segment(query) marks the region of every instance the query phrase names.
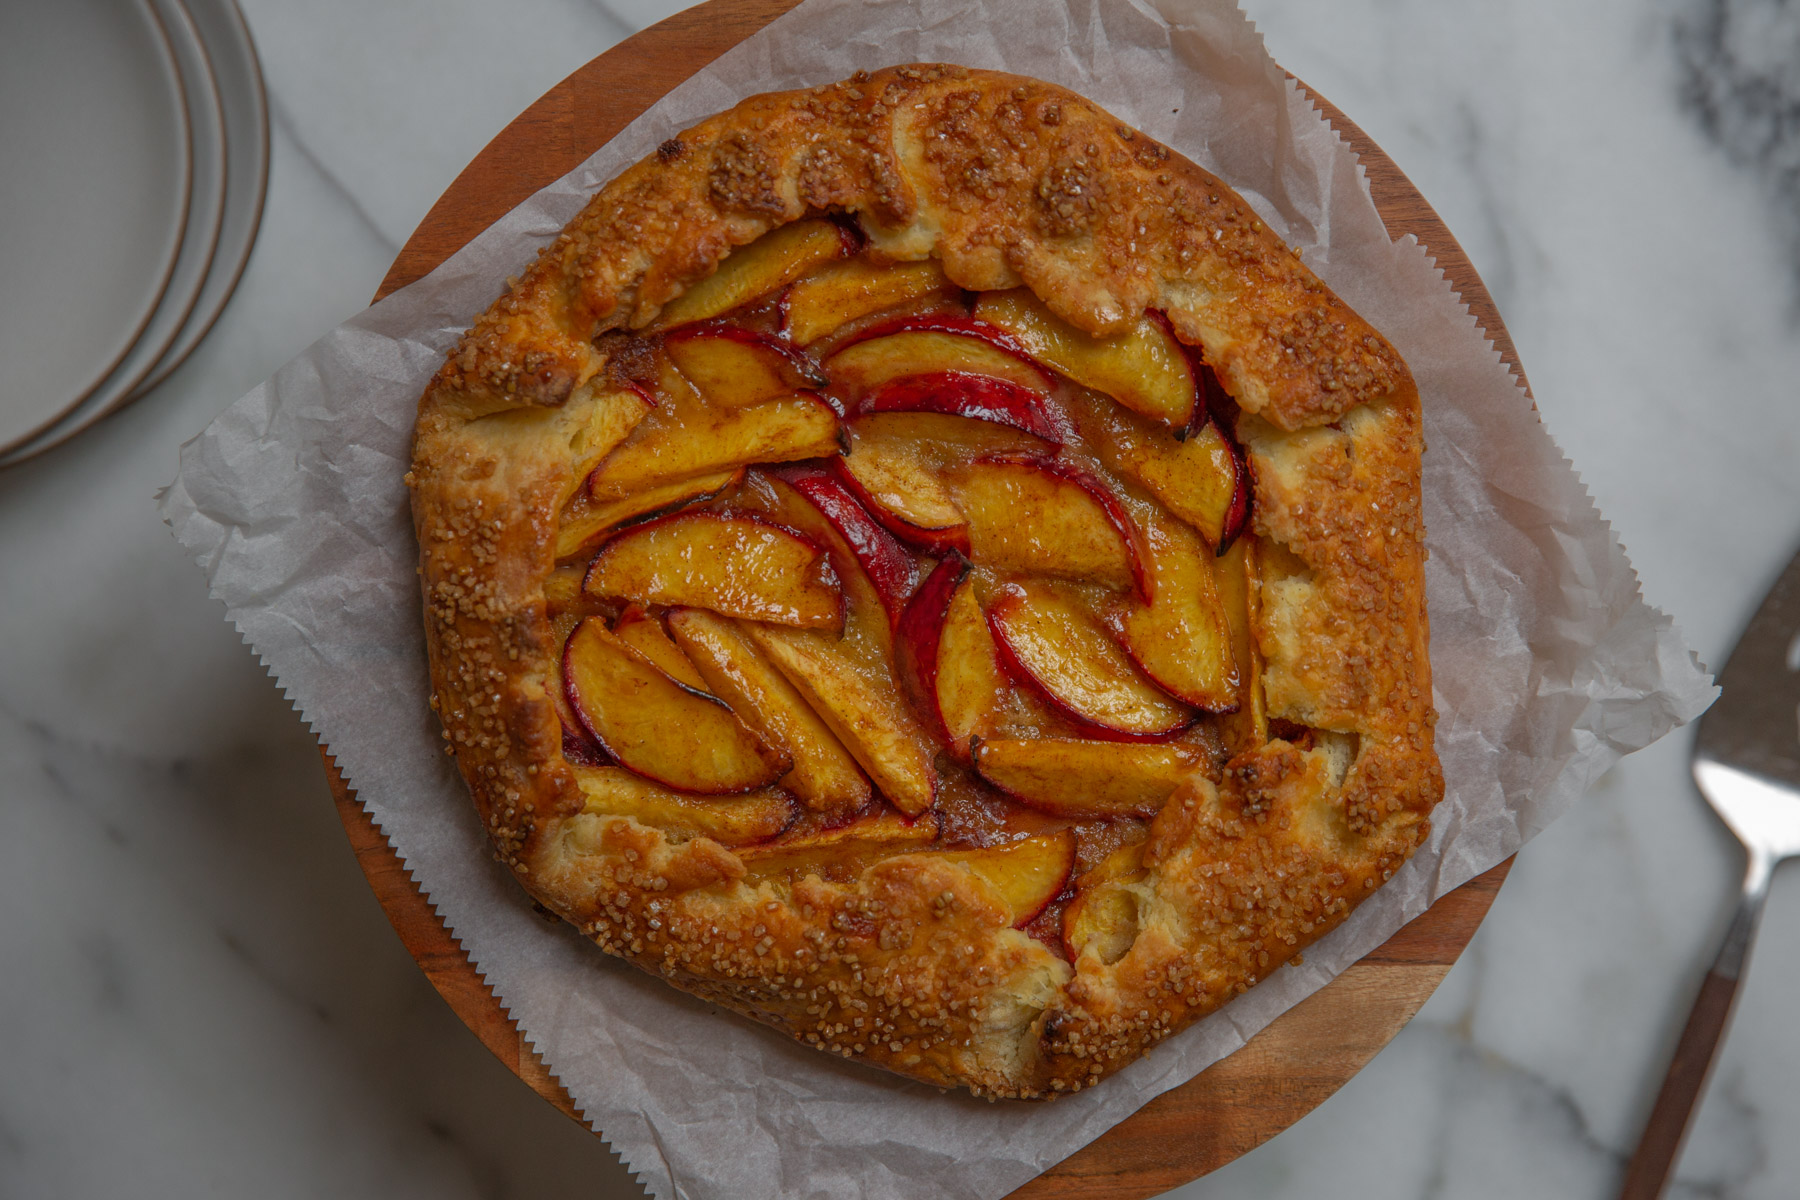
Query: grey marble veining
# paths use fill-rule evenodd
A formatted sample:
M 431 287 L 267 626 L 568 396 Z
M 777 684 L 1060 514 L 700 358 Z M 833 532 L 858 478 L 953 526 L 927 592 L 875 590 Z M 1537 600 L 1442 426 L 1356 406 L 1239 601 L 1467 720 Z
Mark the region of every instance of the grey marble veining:
M 318 0 L 306 6 L 255 0 L 244 5 L 265 59 L 276 139 L 266 224 L 237 298 L 192 360 L 149 399 L 0 483 L 0 913 L 0 1196 L 631 1196 L 639 1193 L 602 1143 L 536 1099 L 465 1032 L 412 964 L 362 881 L 334 815 L 311 741 L 156 521 L 149 496 L 172 475 L 179 442 L 372 294 L 397 246 L 470 157 L 527 103 L 594 54 L 674 10 L 659 0 Z M 1546 419 L 1631 550 L 1651 600 L 1672 612 L 1706 659 L 1719 661 L 1800 528 L 1800 7 L 1791 0 L 1506 0 L 1246 0 L 1277 58 L 1356 119 L 1416 181 L 1469 251 L 1507 317 Z M 1734 893 L 1738 852 L 1688 786 L 1680 735 L 1626 761 L 1572 814 L 1527 848 L 1483 929 L 1427 1008 L 1369 1068 L 1294 1129 L 1176 1197 L 1610 1197 Z M 1730 1041 L 1684 1158 L 1675 1196 L 1770 1200 L 1800 1195 L 1799 871 L 1779 875 Z
M 1702 127 L 1734 161 L 1757 175 L 1769 196 L 1775 221 L 1788 238 L 1787 252 L 1795 273 L 1796 301 L 1800 304 L 1800 10 L 1789 0 L 1687 0 L 1675 23 L 1675 42 L 1682 71 L 1682 98 Z

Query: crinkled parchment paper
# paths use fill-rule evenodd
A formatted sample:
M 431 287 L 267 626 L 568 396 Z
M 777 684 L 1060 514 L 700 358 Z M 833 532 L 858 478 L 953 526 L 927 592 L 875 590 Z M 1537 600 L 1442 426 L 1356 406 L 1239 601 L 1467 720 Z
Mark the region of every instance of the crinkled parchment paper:
M 1225 0 L 810 0 L 679 87 L 574 172 L 524 203 L 428 277 L 347 321 L 234 405 L 186 447 L 162 510 L 235 622 L 317 732 L 449 926 L 586 1115 L 658 1197 L 999 1197 L 1232 1050 L 1453 888 L 1500 861 L 1576 801 L 1613 761 L 1699 714 L 1715 693 L 1666 616 L 1644 604 L 1627 558 L 1516 383 L 1416 242 L 1390 242 L 1350 152 L 1273 62 L 1247 19 Z M 756 92 L 824 84 L 862 69 L 927 59 L 1033 74 L 1080 92 L 1226 179 L 1408 358 L 1425 399 L 1430 619 L 1441 754 L 1449 787 L 1427 847 L 1333 934 L 1228 1007 L 1097 1088 L 1050 1104 L 981 1103 L 842 1063 L 693 999 L 602 954 L 567 927 L 546 923 L 494 862 L 426 705 L 428 686 L 405 473 L 417 395 L 462 329 L 604 181 L 689 124 Z

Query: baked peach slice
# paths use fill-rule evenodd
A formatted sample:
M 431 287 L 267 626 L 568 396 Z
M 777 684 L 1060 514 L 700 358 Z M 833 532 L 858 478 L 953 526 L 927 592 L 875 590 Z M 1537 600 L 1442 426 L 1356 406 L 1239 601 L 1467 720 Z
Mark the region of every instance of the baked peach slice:
M 1178 430 L 1187 428 L 1200 398 L 1199 383 L 1187 352 L 1160 314 L 1144 314 L 1126 332 L 1106 338 L 1094 337 L 1062 320 L 1026 288 L 981 294 L 974 311 L 975 318 L 1005 332 L 1034 359 L 1077 383 L 1109 395 L 1126 407 Z
M 1217 589 L 1230 632 L 1231 648 L 1238 678 L 1238 704 L 1236 710 L 1220 719 L 1220 729 L 1233 754 L 1265 744 L 1269 737 L 1266 704 L 1262 681 L 1263 659 L 1253 632 L 1259 621 L 1261 588 L 1258 543 L 1248 538 L 1233 545 L 1215 560 Z
M 935 554 L 968 550 L 967 523 L 947 484 L 935 468 L 925 448 L 902 441 L 886 443 L 849 434 L 849 453 L 831 463 L 843 486 L 888 530 L 912 545 Z
M 567 565 L 555 568 L 544 578 L 543 591 L 547 611 L 552 617 L 580 606 L 583 599 L 581 584 L 585 574 L 585 565 Z
M 937 641 L 936 670 L 932 695 L 953 757 L 966 764 L 971 762 L 974 740 L 993 736 L 1013 720 L 1020 699 L 1003 667 L 977 596 L 976 580 L 965 577 L 950 600 Z
M 953 494 L 948 472 L 975 456 L 1044 457 L 1052 446 L 1031 434 L 996 423 L 964 416 L 909 411 L 879 413 L 855 417 L 844 423 L 847 453 L 832 464 L 842 480 L 876 519 L 902 539 L 933 552 L 969 549 L 967 521 Z
M 1140 525 L 1145 535 L 1146 559 L 1155 581 L 1152 603 L 1130 602 L 1114 615 L 1113 626 L 1126 652 L 1158 686 L 1183 701 L 1207 712 L 1227 712 L 1237 708 L 1239 680 L 1232 653 L 1230 627 L 1215 584 L 1213 560 L 1194 529 L 1146 503 Z
M 686 327 L 669 334 L 663 342 L 670 361 L 712 406 L 737 408 L 790 395 L 800 390 L 821 388 L 830 381 L 822 368 L 785 341 L 766 333 L 729 324 L 717 323 Z
M 563 756 L 570 762 L 589 765 L 608 765 L 611 761 L 610 756 L 595 741 L 568 698 L 568 691 L 564 675 L 564 652 L 569 636 L 585 618 L 582 613 L 565 610 L 553 615 L 550 624 L 552 643 L 556 649 L 550 660 L 550 677 L 547 681 L 547 691 L 559 720 Z
M 789 756 L 764 744 L 717 698 L 678 682 L 607 630 L 597 618 L 584 619 L 565 643 L 562 674 L 568 702 L 588 735 L 619 764 L 648 779 L 679 791 L 707 794 L 747 792 L 773 783 L 791 768 Z
M 873 663 L 888 663 L 892 656 L 892 624 L 904 602 L 903 596 L 890 612 L 888 599 L 864 565 L 853 547 L 815 503 L 779 474 L 752 470 L 730 500 L 733 511 L 755 515 L 793 531 L 825 548 L 844 595 L 845 622 L 840 640 L 848 651 Z
M 782 294 L 778 304 L 781 331 L 797 345 L 807 346 L 851 322 L 892 307 L 918 301 L 951 286 L 936 260 L 886 264 L 859 257 L 826 264 L 790 285 Z
M 1153 597 L 1154 580 L 1142 559 L 1140 531 L 1113 493 L 1093 475 L 1073 464 L 1024 456 L 997 456 L 979 459 L 950 474 L 948 486 L 956 506 L 966 519 L 969 557 L 978 565 L 1100 584 L 1122 591 L 1135 589 L 1143 599 Z
M 951 373 L 981 375 L 1002 379 L 1043 395 L 1051 391 L 1052 378 L 1032 361 L 1022 345 L 990 324 L 955 315 L 921 314 L 885 321 L 861 331 L 824 361 L 835 392 L 851 403 L 890 381 L 911 376 Z
M 1216 422 L 1205 419 L 1204 410 L 1196 410 L 1195 421 L 1182 439 L 1093 393 L 1068 396 L 1066 407 L 1086 443 L 1108 468 L 1145 488 L 1165 507 L 1199 531 L 1220 554 L 1240 533 L 1248 513 L 1250 479 L 1240 451 Z
M 584 490 L 564 512 L 557 533 L 555 556 L 559 559 L 574 557 L 594 546 L 615 528 L 634 520 L 665 514 L 677 509 L 713 498 L 742 480 L 744 469 L 740 468 L 669 481 L 616 500 L 596 501 Z
M 589 491 L 595 501 L 621 500 L 673 482 L 726 471 L 753 464 L 791 461 L 835 455 L 841 451 L 837 414 L 828 404 L 810 396 L 794 396 L 733 409 L 701 409 L 678 421 L 648 421 L 600 463 L 589 477 Z
M 725 701 L 742 720 L 770 744 L 785 749 L 794 764 L 782 781 L 809 808 L 833 816 L 847 816 L 867 804 L 873 796 L 870 784 L 844 746 L 768 658 L 757 650 L 734 622 L 700 609 L 677 609 L 667 619 L 674 638 L 705 680 L 708 690 Z
M 904 812 L 916 814 L 930 808 L 936 793 L 935 746 L 899 692 L 895 680 L 892 623 L 880 593 L 852 551 L 827 518 L 789 482 L 755 470 L 732 500 L 735 507 L 757 512 L 827 546 L 842 585 L 846 611 L 842 635 L 746 620 L 741 627 L 820 717 L 890 801 Z
M 791 884 L 812 875 L 830 882 L 848 882 L 879 861 L 902 854 L 917 853 L 929 847 L 938 837 L 939 825 L 932 813 L 911 820 L 889 811 L 880 811 L 839 827 L 795 834 L 774 845 L 753 846 L 739 852 L 748 881 L 781 880 Z
M 1192 723 L 1194 712 L 1162 691 L 1142 672 L 1086 609 L 1049 585 L 1033 581 L 999 585 L 985 611 L 1000 661 L 1010 676 L 1035 690 L 1058 711 L 1095 736 L 1108 740 L 1164 740 Z
M 769 841 L 789 829 L 802 811 L 789 794 L 773 787 L 731 796 L 695 795 L 666 788 L 620 767 L 571 765 L 572 775 L 584 801 L 583 815 L 629 817 L 662 831 L 676 842 L 704 836 L 728 847 L 741 847 Z M 594 850 L 599 828 L 578 818 L 563 825 L 578 850 Z
M 570 470 L 557 503 L 566 505 L 583 491 L 586 478 L 596 465 L 634 433 L 637 427 L 659 407 L 659 398 L 654 390 L 642 383 L 626 381 L 604 390 L 605 394 L 588 411 L 589 415 L 569 437 Z M 496 421 L 533 421 L 533 413 L 520 409 L 509 417 L 496 415 Z
M 958 558 L 946 559 L 916 594 L 902 622 L 898 651 L 917 707 L 927 715 L 955 760 L 969 766 L 974 741 L 1025 729 L 1040 732 L 1065 725 L 1053 712 L 1013 685 L 1002 666 L 978 597 L 984 581 Z
M 583 585 L 587 594 L 660 605 L 706 608 L 726 615 L 816 629 L 839 630 L 843 623 L 843 596 L 823 547 L 788 529 L 756 517 L 706 511 L 680 514 L 634 526 L 610 540 L 594 558 Z
M 1135 941 L 1141 925 L 1141 899 L 1134 885 L 1143 878 L 1145 842 L 1140 841 L 1119 847 L 1077 880 L 1077 893 L 1063 911 L 1061 926 L 1062 939 L 1068 959 L 1074 963 L 1091 950 L 1107 966 L 1124 957 Z
M 707 682 L 695 664 L 671 638 L 660 620 L 641 604 L 630 604 L 611 626 L 614 636 L 681 684 L 697 691 L 710 691 Z
M 963 867 L 991 886 L 1009 907 L 1015 929 L 1028 924 L 1064 891 L 1075 865 L 1078 847 L 1074 829 L 1066 829 L 985 848 L 942 852 L 933 856 Z
M 937 726 L 937 731 L 956 749 L 939 709 L 937 692 L 942 634 L 953 598 L 969 569 L 968 561 L 954 552 L 940 561 L 919 587 L 903 611 L 896 628 L 896 657 L 900 676 L 905 682 L 917 708 L 931 717 Z
M 1204 763 L 1198 748 L 1181 744 L 1124 744 L 1099 740 L 1052 738 L 1014 739 L 989 738 L 980 740 L 973 759 L 982 777 L 1031 808 L 1076 820 L 1154 816 L 1180 784 L 1201 771 Z
M 1235 483 L 1230 498 L 1224 507 L 1220 537 L 1212 542 L 1220 554 L 1238 538 L 1248 521 L 1253 483 L 1244 450 L 1235 433 L 1237 407 L 1212 367 L 1196 358 L 1195 365 L 1202 381 L 1203 404 L 1207 411 L 1205 418 L 1197 411 L 1190 430 L 1189 440 L 1203 440 L 1215 455 L 1222 449 L 1230 454 L 1229 467 Z
M 823 468 L 800 466 L 781 470 L 778 474 L 832 525 L 871 581 L 892 621 L 897 622 L 913 590 L 918 570 L 912 556 L 882 527 L 844 486 Z
M 1248 514 L 1250 479 L 1241 452 L 1215 422 L 1207 422 L 1178 444 L 1156 443 L 1127 470 L 1167 507 L 1199 530 L 1216 550 L 1226 549 L 1240 534 Z
M 909 376 L 888 382 L 864 398 L 861 410 L 872 413 L 897 412 L 935 413 L 992 422 L 1017 429 L 1043 439 L 1047 446 L 1060 447 L 1070 436 L 1065 419 L 1042 392 L 997 377 L 953 371 Z
M 848 228 L 827 219 L 811 218 L 781 226 L 727 256 L 712 275 L 697 282 L 662 308 L 654 327 L 661 329 L 707 320 L 780 289 L 825 262 L 851 256 L 860 250 L 860 237 Z
M 890 802 L 904 813 L 915 816 L 929 810 L 935 801 L 937 784 L 934 745 L 897 691 L 890 662 L 877 660 L 853 646 L 816 632 L 748 622 L 744 627 L 756 644 L 829 727 Z

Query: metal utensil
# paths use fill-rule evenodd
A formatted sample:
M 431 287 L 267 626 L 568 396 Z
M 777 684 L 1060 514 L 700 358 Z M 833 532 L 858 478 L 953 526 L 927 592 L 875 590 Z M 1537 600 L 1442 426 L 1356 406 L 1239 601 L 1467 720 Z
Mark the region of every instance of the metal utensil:
M 1800 853 L 1800 559 L 1798 555 L 1786 568 L 1746 628 L 1720 676 L 1721 697 L 1701 720 L 1692 769 L 1699 791 L 1746 848 L 1748 859 L 1742 893 L 1720 950 L 1700 989 L 1644 1132 L 1628 1168 L 1620 1200 L 1655 1200 L 1663 1192 L 1724 1033 L 1776 864 Z

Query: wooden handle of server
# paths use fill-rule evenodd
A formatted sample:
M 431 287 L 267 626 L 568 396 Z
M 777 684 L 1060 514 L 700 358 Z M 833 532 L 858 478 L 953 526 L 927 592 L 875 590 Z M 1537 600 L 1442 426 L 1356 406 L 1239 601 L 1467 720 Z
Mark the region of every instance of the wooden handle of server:
M 1739 981 L 1709 970 L 1693 1006 L 1643 1134 L 1628 1168 L 1620 1200 L 1659 1200 L 1673 1169 L 1693 1113 L 1703 1092 L 1707 1076 L 1726 1027 Z
M 1716 959 L 1705 978 L 1682 1033 L 1643 1134 L 1627 1169 L 1620 1200 L 1657 1200 L 1666 1188 L 1728 1023 L 1734 1001 L 1766 899 L 1774 858 L 1763 848 L 1751 846 L 1742 892 Z

